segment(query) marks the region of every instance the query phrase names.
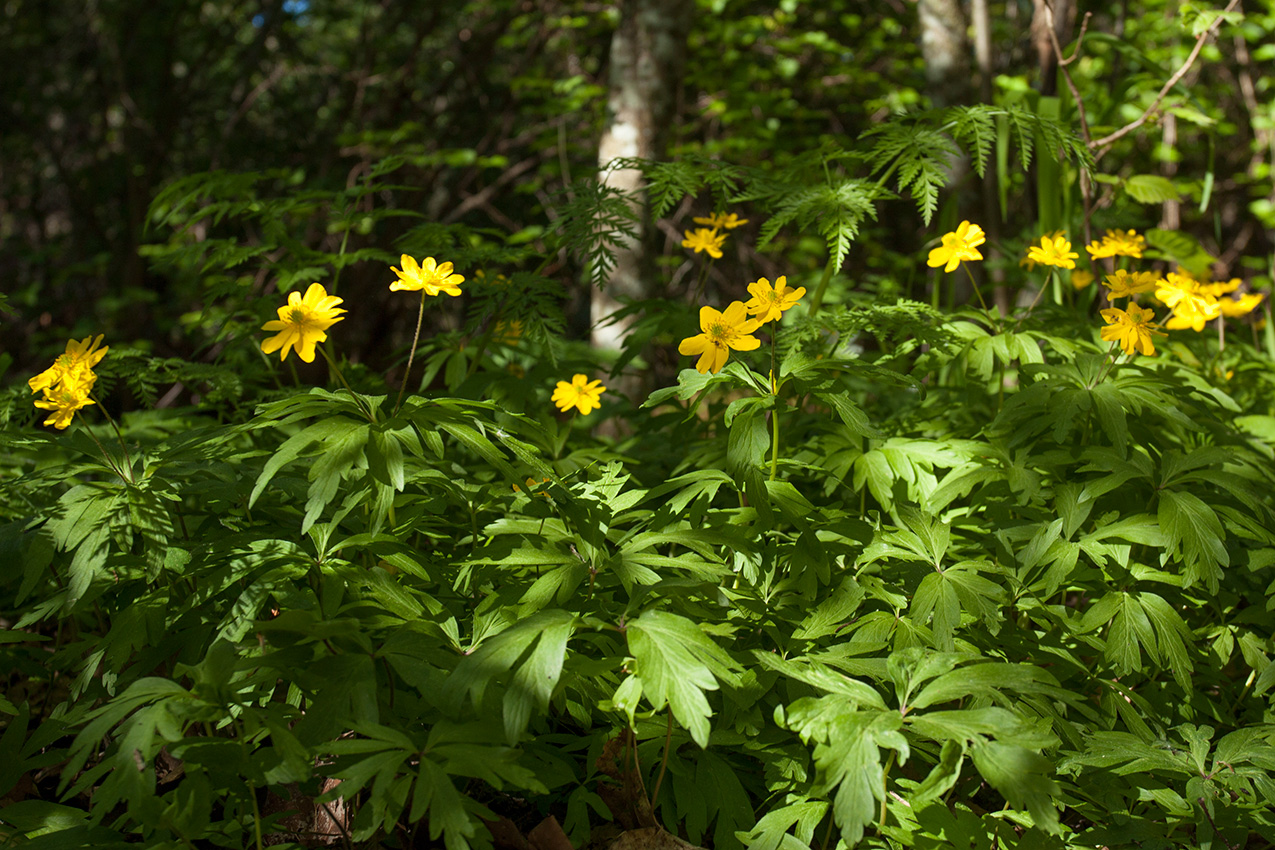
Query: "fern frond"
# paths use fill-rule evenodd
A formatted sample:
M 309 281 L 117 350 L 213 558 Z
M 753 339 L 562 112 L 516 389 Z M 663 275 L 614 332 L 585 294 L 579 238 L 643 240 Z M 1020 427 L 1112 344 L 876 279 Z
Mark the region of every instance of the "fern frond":
M 616 264 L 615 254 L 630 240 L 637 238 L 638 211 L 631 193 L 591 180 L 581 180 L 573 184 L 571 198 L 559 208 L 560 217 L 555 224 L 561 246 L 576 256 L 586 268 L 591 284 L 602 288 Z

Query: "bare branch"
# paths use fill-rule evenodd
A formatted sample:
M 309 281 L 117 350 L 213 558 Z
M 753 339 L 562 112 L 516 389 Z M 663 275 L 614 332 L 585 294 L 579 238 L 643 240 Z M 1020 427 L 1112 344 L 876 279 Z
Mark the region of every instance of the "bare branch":
M 1225 19 L 1224 15 L 1240 5 L 1240 0 L 1231 0 L 1223 11 L 1208 28 L 1197 37 L 1194 47 L 1182 65 L 1165 84 L 1153 102 L 1140 117 L 1104 138 L 1090 142 L 1096 159 L 1104 155 L 1114 142 L 1141 126 L 1155 111 L 1171 89 L 1181 80 L 1200 53 L 1206 40 L 1218 31 Z

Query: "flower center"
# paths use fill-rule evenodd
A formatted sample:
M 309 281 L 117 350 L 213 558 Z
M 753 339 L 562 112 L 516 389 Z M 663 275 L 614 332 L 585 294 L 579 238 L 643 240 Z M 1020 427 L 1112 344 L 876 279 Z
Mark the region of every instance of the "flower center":
M 723 341 L 729 337 L 730 333 L 729 329 L 724 323 L 718 322 L 710 325 L 706 333 L 715 341 Z
M 289 321 L 294 324 L 303 325 L 307 323 L 309 318 L 309 313 L 304 307 L 293 307 L 289 313 Z

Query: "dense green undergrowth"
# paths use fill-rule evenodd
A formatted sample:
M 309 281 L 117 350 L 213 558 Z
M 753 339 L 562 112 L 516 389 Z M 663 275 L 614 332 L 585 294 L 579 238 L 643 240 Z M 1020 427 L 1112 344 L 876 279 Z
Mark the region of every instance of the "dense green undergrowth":
M 1153 335 L 1154 357 L 1101 336 L 1127 318 L 1099 315 L 1102 282 L 1070 276 L 1062 243 L 1041 243 L 1054 262 L 1006 270 L 1013 311 L 943 305 L 976 260 L 964 253 L 926 305 L 836 275 L 863 222 L 899 194 L 928 222 L 958 148 L 979 171 L 1041 156 L 1070 179 L 1091 167 L 1086 148 L 1066 127 L 1023 107 L 977 107 L 908 116 L 844 149 L 830 143 L 779 173 L 703 160 L 645 164 L 656 217 L 692 196 L 700 212 L 736 211 L 754 226 L 713 235 L 767 241 L 817 233 L 828 265 L 785 274 L 809 292 L 764 325 L 744 320 L 719 372 L 683 358 L 665 385 L 630 403 L 611 388 L 587 416 L 556 411 L 550 393 L 575 373 L 613 383 L 593 353 L 565 341 L 551 260 L 567 252 L 601 278 L 634 213 L 625 197 L 584 181 L 543 250 L 460 227 L 421 223 L 385 249 L 322 256 L 295 239 L 301 220 L 321 207 L 340 228 L 374 228 L 404 211 L 367 206 L 402 162 L 390 158 L 347 193 L 313 197 L 280 175 L 195 175 L 155 200 L 153 261 L 172 274 L 204 278 L 210 305 L 186 323 L 223 349 L 215 364 L 162 360 L 122 341 L 65 386 L 97 402 L 66 414 L 66 430 L 39 429 L 24 376 L 9 376 L 0 537 L 4 733 L 0 734 L 0 835 L 18 847 L 243 847 L 322 840 L 360 846 L 488 847 L 553 816 L 577 848 L 655 824 L 701 846 L 763 850 L 850 847 L 1265 847 L 1275 836 L 1275 730 L 1271 716 L 1275 500 L 1275 345 L 1259 311 Z M 429 331 L 399 364 L 353 364 L 341 356 L 345 323 L 328 323 L 319 361 L 301 373 L 262 352 L 260 328 L 284 299 L 245 298 L 245 276 L 264 268 L 286 293 L 321 279 L 335 296 L 341 268 L 355 262 L 386 264 L 384 301 L 342 304 L 349 319 L 417 308 L 412 295 L 388 290 L 399 253 L 455 263 L 461 299 L 420 297 L 426 311 L 453 311 L 455 330 Z M 704 287 L 709 253 L 686 253 L 681 295 L 626 308 L 635 323 L 615 368 L 660 375 L 659 359 L 710 328 L 700 310 L 749 299 L 748 281 Z M 1141 256 L 1080 261 L 1102 278 L 1119 267 L 1201 291 L 1210 258 L 1183 234 L 1148 230 Z M 1121 180 L 1132 201 L 1156 202 L 1155 181 Z M 189 407 L 158 403 L 179 382 Z

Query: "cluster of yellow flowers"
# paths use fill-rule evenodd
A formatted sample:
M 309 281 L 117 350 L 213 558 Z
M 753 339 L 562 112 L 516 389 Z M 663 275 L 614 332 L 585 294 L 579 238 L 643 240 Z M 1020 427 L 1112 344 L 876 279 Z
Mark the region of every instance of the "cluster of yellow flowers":
M 696 253 L 707 252 L 712 259 L 720 259 L 723 255 L 721 249 L 724 244 L 728 234 L 719 232 L 720 227 L 728 231 L 748 223 L 748 219 L 740 219 L 737 214 L 716 213 L 707 217 L 694 217 L 692 222 L 707 226 L 691 230 L 685 230 L 682 245 Z
M 109 350 L 109 346 L 98 348 L 105 335 L 99 334 L 96 338 L 88 337 L 81 341 L 69 340 L 65 352 L 57 357 L 51 367 L 28 381 L 32 393 L 43 392 L 43 398 L 34 402 L 36 408 L 51 411 L 51 416 L 42 423 L 63 430 L 68 427 L 77 411 L 96 402 L 89 397 L 97 378 L 93 370 Z
M 1154 292 L 1154 299 L 1171 309 L 1171 315 L 1162 327 L 1169 330 L 1190 328 L 1201 332 L 1205 323 L 1220 316 L 1240 317 L 1254 310 L 1264 297 L 1259 293 L 1249 293 L 1236 298 L 1222 297 L 1238 290 L 1241 281 L 1237 278 L 1221 284 L 1201 281 L 1180 269 L 1163 277 L 1154 272 L 1131 272 L 1121 269 L 1104 277 L 1109 302 L 1130 298 L 1128 309 L 1113 307 L 1101 310 L 1101 315 L 1107 325 L 1101 331 L 1101 339 L 1119 343 L 1125 354 L 1154 355 L 1153 336 L 1164 336 L 1151 311 L 1133 302 L 1137 295 Z M 985 234 L 978 225 L 963 221 L 956 230 L 943 236 L 940 245 L 929 253 L 926 265 L 952 272 L 961 262 L 983 259 L 977 247 L 985 243 Z M 1079 254 L 1071 250 L 1071 243 L 1061 230 L 1042 235 L 1039 244 L 1030 246 L 1022 264 L 1031 267 L 1039 263 L 1073 270 Z M 1118 257 L 1141 258 L 1146 247 L 1145 238 L 1132 230 L 1108 230 L 1102 239 L 1091 242 L 1085 249 L 1093 260 Z M 1093 273 L 1076 269 L 1072 274 L 1072 284 L 1080 290 L 1094 281 Z
M 1247 293 L 1238 298 L 1223 297 L 1236 291 L 1242 282 L 1237 278 L 1217 283 L 1199 280 L 1180 268 L 1162 277 L 1154 272 L 1128 272 L 1122 269 L 1104 277 L 1104 284 L 1108 289 L 1108 301 L 1130 298 L 1129 309 L 1109 308 L 1101 311 L 1102 318 L 1109 324 L 1102 331 L 1102 339 L 1119 341 L 1126 354 L 1132 354 L 1136 350 L 1146 355 L 1155 354 L 1151 338 L 1161 326 L 1152 322 L 1152 310 L 1139 307 L 1133 300 L 1140 294 L 1153 293 L 1153 298 L 1171 310 L 1171 314 L 1162 326 L 1169 330 L 1191 329 L 1198 332 L 1203 330 L 1205 323 L 1219 317 L 1238 318 L 1251 312 L 1262 302 L 1262 293 Z
M 767 322 L 779 320 L 783 313 L 795 306 L 807 290 L 803 287 L 789 290 L 785 276 L 779 276 L 773 286 L 767 278 L 762 278 L 748 285 L 747 289 L 752 297 L 748 302 L 732 301 L 723 312 L 705 305 L 700 312 L 701 333 L 683 340 L 678 349 L 682 355 L 701 355 L 695 367 L 701 374 L 707 372 L 717 373 L 726 365 L 730 350 L 745 351 L 756 350 L 761 342 L 752 334 Z

